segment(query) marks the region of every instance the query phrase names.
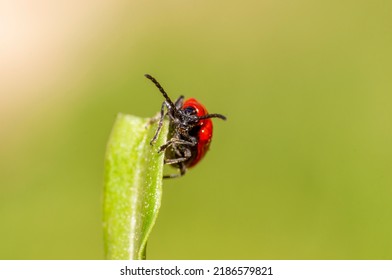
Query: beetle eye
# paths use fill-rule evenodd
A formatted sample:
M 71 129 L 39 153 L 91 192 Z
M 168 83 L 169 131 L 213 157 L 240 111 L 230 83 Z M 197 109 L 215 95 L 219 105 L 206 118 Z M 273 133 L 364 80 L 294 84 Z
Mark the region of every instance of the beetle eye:
M 183 109 L 184 114 L 189 115 L 196 115 L 196 113 L 197 113 L 195 108 L 193 107 L 189 107 L 191 106 L 187 107 Z

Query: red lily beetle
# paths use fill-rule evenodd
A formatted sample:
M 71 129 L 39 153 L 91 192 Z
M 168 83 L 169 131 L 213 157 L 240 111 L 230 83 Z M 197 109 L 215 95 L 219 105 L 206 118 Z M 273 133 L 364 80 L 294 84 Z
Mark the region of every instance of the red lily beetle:
M 165 175 L 164 178 L 173 178 L 182 176 L 186 173 L 187 169 L 196 165 L 204 156 L 208 150 L 211 142 L 213 131 L 213 126 L 211 118 L 218 118 L 226 120 L 226 117 L 220 114 L 209 114 L 204 106 L 195 99 L 191 98 L 184 101 L 184 96 L 181 96 L 173 103 L 163 88 L 154 77 L 146 73 L 145 77 L 152 81 L 160 91 L 165 99 L 161 107 L 158 126 L 154 136 L 149 144 L 154 145 L 162 127 L 164 118 L 167 114 L 170 120 L 169 133 L 169 140 L 159 148 L 158 153 L 165 151 L 165 163 L 173 166 L 179 169 L 180 173 L 178 174 Z M 167 108 L 166 114 L 165 107 Z

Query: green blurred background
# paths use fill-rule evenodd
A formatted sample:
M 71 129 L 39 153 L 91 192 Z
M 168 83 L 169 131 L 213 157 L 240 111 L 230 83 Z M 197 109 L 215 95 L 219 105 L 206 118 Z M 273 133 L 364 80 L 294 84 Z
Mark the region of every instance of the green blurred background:
M 102 209 L 103 167 L 105 146 L 117 112 L 128 113 L 145 117 L 152 116 L 159 110 L 162 98 L 158 91 L 142 74 L 149 73 L 157 78 L 174 99 L 181 94 L 201 100 L 212 113 L 227 114 L 228 122 L 214 120 L 215 132 L 210 152 L 202 162 L 182 179 L 165 181 L 162 208 L 148 245 L 147 259 L 392 259 L 392 130 L 392 1 L 174 1 L 62 1 L 17 1 L 5 0 L 0 11 L 0 259 L 103 259 Z

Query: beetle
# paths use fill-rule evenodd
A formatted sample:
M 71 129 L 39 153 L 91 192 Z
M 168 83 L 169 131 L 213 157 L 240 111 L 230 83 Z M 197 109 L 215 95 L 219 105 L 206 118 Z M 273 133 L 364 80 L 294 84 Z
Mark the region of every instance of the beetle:
M 226 121 L 226 116 L 219 114 L 209 114 L 205 107 L 195 99 L 191 98 L 185 100 L 182 94 L 174 103 L 170 98 L 158 81 L 149 74 L 145 74 L 145 77 L 152 81 L 162 94 L 165 100 L 162 104 L 159 116 L 159 120 L 157 129 L 150 143 L 151 145 L 155 144 L 161 130 L 165 116 L 169 116 L 169 140 L 158 149 L 158 153 L 165 151 L 165 156 L 164 163 L 172 166 L 178 168 L 180 173 L 167 175 L 162 178 L 174 178 L 183 176 L 186 172 L 188 168 L 195 166 L 205 155 L 209 148 L 212 139 L 213 129 L 212 118 L 218 118 Z M 157 118 L 153 118 L 152 121 L 157 121 Z

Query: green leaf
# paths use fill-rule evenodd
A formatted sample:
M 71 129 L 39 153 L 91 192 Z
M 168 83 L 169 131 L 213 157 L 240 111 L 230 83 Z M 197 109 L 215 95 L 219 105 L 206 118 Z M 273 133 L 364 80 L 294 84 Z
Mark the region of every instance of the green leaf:
M 157 217 L 161 203 L 163 166 L 163 153 L 158 154 L 156 149 L 166 141 L 168 125 L 165 121 L 160 136 L 154 146 L 149 145 L 156 130 L 156 124 L 150 125 L 150 119 L 121 114 L 119 114 L 115 123 L 108 143 L 105 161 L 104 211 L 103 215 L 104 227 L 105 254 L 107 259 L 145 259 L 145 253 L 147 241 Z

